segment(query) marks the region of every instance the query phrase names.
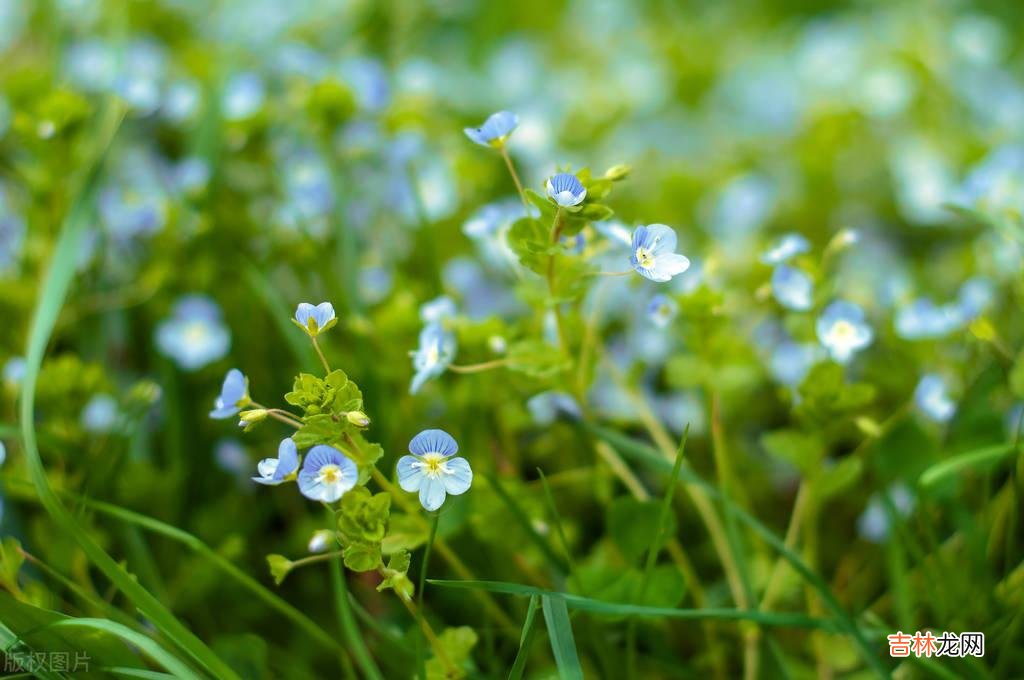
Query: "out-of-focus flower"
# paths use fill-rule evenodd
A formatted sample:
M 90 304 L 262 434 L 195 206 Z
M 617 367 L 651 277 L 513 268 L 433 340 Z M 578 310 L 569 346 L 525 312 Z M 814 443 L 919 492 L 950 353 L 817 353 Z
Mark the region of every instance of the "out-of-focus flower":
M 908 340 L 931 339 L 941 337 L 961 327 L 963 323 L 963 319 L 956 307 L 952 305 L 936 305 L 930 298 L 920 298 L 901 308 L 897 311 L 895 319 L 895 328 L 898 336 Z
M 277 458 L 264 458 L 257 465 L 258 476 L 253 476 L 252 480 L 264 485 L 273 486 L 278 485 L 290 479 L 298 469 L 298 454 L 296 445 L 291 438 L 285 438 L 279 445 Z
M 246 406 L 250 401 L 248 391 L 248 381 L 242 372 L 236 369 L 231 369 L 227 373 L 222 385 L 220 395 L 216 398 L 214 408 L 210 413 L 210 417 L 216 419 L 227 419 L 236 415 L 242 407 Z
M 648 304 L 646 311 L 648 319 L 656 326 L 660 328 L 667 327 L 676 317 L 678 313 L 678 304 L 671 298 L 662 294 L 658 294 L 653 297 Z
M 265 96 L 264 83 L 258 74 L 250 72 L 243 72 L 235 75 L 226 84 L 223 92 L 221 105 L 224 118 L 230 121 L 240 121 L 254 116 L 262 108 Z
M 858 533 L 866 540 L 877 543 L 883 542 L 890 534 L 891 517 L 880 496 L 876 493 L 870 498 L 867 506 L 857 521 Z M 897 483 L 889 488 L 887 492 L 890 500 L 897 514 L 902 517 L 908 517 L 912 512 L 916 501 L 911 491 L 903 483 Z
M 853 354 L 869 345 L 873 338 L 873 332 L 870 326 L 866 323 L 863 310 L 858 306 L 849 302 L 840 300 L 831 303 L 817 320 L 816 331 L 819 339 L 834 360 L 840 363 L 846 363 L 852 358 Z
M 587 190 L 574 173 L 559 173 L 547 179 L 546 184 L 547 195 L 560 207 L 573 207 L 579 205 L 586 198 Z
M 325 445 L 313 446 L 306 455 L 301 470 L 298 475 L 298 484 L 301 493 L 309 499 L 330 503 L 337 501 L 349 490 L 355 486 L 358 480 L 358 468 L 354 462 L 335 448 Z
M 938 374 L 930 373 L 922 376 L 914 392 L 914 400 L 919 409 L 929 418 L 937 422 L 946 422 L 952 417 L 956 409 L 956 405 L 949 396 L 946 381 Z
M 500 147 L 504 145 L 508 137 L 520 123 L 517 114 L 506 111 L 500 111 L 493 114 L 478 128 L 467 127 L 463 130 L 468 138 L 479 145 L 491 147 Z
M 449 433 L 438 429 L 428 429 L 417 434 L 409 443 L 410 455 L 402 456 L 397 463 L 398 482 L 402 489 L 408 492 L 418 492 L 421 505 L 428 511 L 437 511 L 444 502 L 447 494 L 458 495 L 465 493 L 472 484 L 473 474 L 468 461 L 461 457 L 454 457 L 458 450 L 457 442 Z
M 3 380 L 6 385 L 15 387 L 20 385 L 23 379 L 27 365 L 25 359 L 21 357 L 11 357 L 5 364 L 3 370 Z
M 771 356 L 769 364 L 770 370 L 775 379 L 784 385 L 794 387 L 800 384 L 812 366 L 823 357 L 823 351 L 819 345 L 808 343 L 798 343 L 791 341 L 784 341 L 777 346 Z
M 773 265 L 782 263 L 787 261 L 796 255 L 808 252 L 810 249 L 810 244 L 806 238 L 799 234 L 795 233 L 789 233 L 780 238 L 775 244 L 761 255 L 760 259 L 762 263 Z
M 560 415 L 566 415 L 573 418 L 578 418 L 581 414 L 580 408 L 574 398 L 567 393 L 556 391 L 546 391 L 535 395 L 525 402 L 535 425 L 548 426 L 555 422 Z
M 325 530 L 317 530 L 312 534 L 307 547 L 308 551 L 315 554 L 325 552 L 330 545 L 333 538 L 332 532 Z
M 974 320 L 987 310 L 992 304 L 995 297 L 995 291 L 992 282 L 985 278 L 975 277 L 967 281 L 961 286 L 956 303 L 959 316 L 966 322 Z
M 181 368 L 191 371 L 201 368 L 225 356 L 230 346 L 231 337 L 229 331 L 222 322 L 220 310 L 216 303 L 202 295 L 190 295 L 180 299 L 175 306 L 171 317 L 158 323 L 156 329 L 156 346 L 162 354 L 174 360 Z
M 314 305 L 310 303 L 299 303 L 295 315 L 292 321 L 306 332 L 309 336 L 314 338 L 336 325 L 337 321 L 334 306 L 329 302 L 323 302 L 318 305 Z
M 453 318 L 457 313 L 456 307 L 454 301 L 446 295 L 442 295 L 421 305 L 419 311 L 421 320 L 425 323 L 439 323 L 447 319 Z
M 813 284 L 809 276 L 802 271 L 786 264 L 780 264 L 775 268 L 771 280 L 772 291 L 776 300 L 785 308 L 798 311 L 805 311 L 812 307 Z
M 115 425 L 119 416 L 117 399 L 108 394 L 96 394 L 88 401 L 81 414 L 81 424 L 86 431 L 94 433 L 109 433 Z
M 237 438 L 226 438 L 218 441 L 215 446 L 214 453 L 214 458 L 219 468 L 243 481 L 250 476 L 251 462 L 244 446 Z
M 639 227 L 633 232 L 631 248 L 631 264 L 634 270 L 646 278 L 656 282 L 667 282 L 673 277 L 686 271 L 690 265 L 689 259 L 683 255 L 675 253 L 677 238 L 674 229 L 662 224 L 654 224 Z
M 425 382 L 442 374 L 454 359 L 457 347 L 455 336 L 437 323 L 430 323 L 423 328 L 419 337 L 419 347 L 413 354 L 413 364 L 415 371 L 410 388 L 410 394 L 416 394 Z

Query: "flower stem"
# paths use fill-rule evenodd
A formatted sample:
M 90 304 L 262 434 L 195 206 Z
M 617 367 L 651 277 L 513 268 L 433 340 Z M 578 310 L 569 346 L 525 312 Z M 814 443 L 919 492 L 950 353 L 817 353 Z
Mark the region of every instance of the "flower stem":
M 422 615 L 420 608 L 409 598 L 399 595 L 398 598 L 406 608 L 412 617 L 417 621 L 424 636 L 427 640 L 437 658 L 446 667 L 446 677 L 456 677 L 458 670 L 455 666 L 450 658 L 445 651 L 442 644 L 430 625 Z M 423 669 L 422 680 L 426 680 L 425 670 Z
M 530 206 L 527 199 L 521 182 L 516 171 L 513 163 L 509 155 L 505 144 L 501 144 L 500 148 L 500 152 L 503 158 L 516 187 L 518 193 L 526 210 L 527 216 L 530 214 Z
M 439 521 L 439 514 L 435 513 L 432 517 L 429 536 L 425 548 L 420 570 L 419 580 L 417 590 L 417 605 L 418 613 L 422 619 L 423 603 L 426 575 L 431 551 L 435 539 Z M 418 637 L 416 648 L 417 666 L 420 670 L 421 677 L 426 679 L 425 662 L 422 656 L 422 641 Z M 421 619 L 421 627 L 425 624 Z
M 448 369 L 457 373 L 474 373 L 481 372 L 507 365 L 509 359 L 503 358 L 475 364 L 461 365 L 449 365 Z
M 338 550 L 338 551 L 329 552 L 305 557 L 291 562 L 291 569 L 293 570 L 298 567 L 304 566 L 331 559 L 342 555 L 342 551 Z
M 311 336 L 312 343 L 327 374 L 331 374 L 331 369 L 320 347 L 317 339 L 315 336 Z
M 546 276 L 549 294 L 556 319 L 556 324 L 560 347 L 563 351 L 568 352 L 568 348 L 560 306 L 555 299 L 555 253 L 549 256 Z M 556 211 L 551 228 L 551 246 L 557 246 L 562 227 L 562 209 L 560 206 Z

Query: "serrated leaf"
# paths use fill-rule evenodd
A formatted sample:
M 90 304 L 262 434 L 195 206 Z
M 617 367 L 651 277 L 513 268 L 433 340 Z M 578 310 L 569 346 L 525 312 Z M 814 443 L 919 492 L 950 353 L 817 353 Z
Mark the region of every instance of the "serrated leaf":
M 348 422 L 344 420 L 337 420 L 330 413 L 305 417 L 303 426 L 291 437 L 299 449 L 305 449 L 320 444 L 333 444 L 340 440 L 345 431 L 350 427 Z
M 371 543 L 380 544 L 386 534 L 390 512 L 391 496 L 386 492 L 372 494 L 364 487 L 359 486 L 344 494 L 341 499 L 337 513 L 337 525 L 346 542 Z
M 366 572 L 376 570 L 380 564 L 381 560 L 380 544 L 372 544 L 354 543 L 344 548 L 342 555 L 345 566 L 353 571 L 360 572 Z

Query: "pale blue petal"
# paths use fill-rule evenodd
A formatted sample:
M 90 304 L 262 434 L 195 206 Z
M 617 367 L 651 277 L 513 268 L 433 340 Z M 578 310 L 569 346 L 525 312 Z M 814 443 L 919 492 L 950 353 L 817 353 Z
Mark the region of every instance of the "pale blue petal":
M 298 466 L 298 461 L 297 448 L 294 442 L 291 438 L 286 438 L 280 443 L 278 451 L 278 465 L 275 473 L 275 477 L 282 479 L 295 471 Z
M 656 255 L 661 255 L 664 253 L 673 253 L 677 246 L 677 237 L 675 231 L 669 226 L 662 224 L 652 224 L 646 226 L 646 239 L 647 243 L 646 247 Z
M 422 468 L 413 465 L 418 462 L 416 458 L 412 456 L 406 455 L 400 458 L 397 464 L 397 472 L 399 485 L 404 491 L 411 492 L 418 491 L 422 482 L 424 475 Z
M 440 508 L 446 497 L 445 485 L 440 479 L 425 477 L 419 488 L 419 498 L 422 506 L 429 511 L 435 511 Z
M 451 456 L 458 452 L 458 445 L 455 439 L 445 431 L 438 429 L 430 429 L 419 432 L 409 443 L 409 452 L 415 455 L 422 456 L 428 453 L 439 453 L 445 456 Z
M 467 459 L 459 457 L 446 461 L 446 463 L 449 473 L 442 477 L 445 489 L 448 494 L 457 495 L 464 493 L 470 488 L 473 478 L 473 474 Z

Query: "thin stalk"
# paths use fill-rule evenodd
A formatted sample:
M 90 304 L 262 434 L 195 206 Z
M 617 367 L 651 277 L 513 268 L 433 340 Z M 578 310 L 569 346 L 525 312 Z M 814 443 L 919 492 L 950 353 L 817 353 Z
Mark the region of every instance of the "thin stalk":
M 525 194 L 525 191 L 516 171 L 513 163 L 509 155 L 505 144 L 501 144 L 499 148 L 502 156 L 508 169 L 527 214 L 530 215 L 530 206 Z
M 321 349 L 317 339 L 315 336 L 311 336 L 312 344 L 327 374 L 331 374 L 331 369 L 327 360 Z
M 418 623 L 423 634 L 428 641 L 435 655 L 441 663 L 445 666 L 447 673 L 446 677 L 455 677 L 458 670 L 448 655 L 436 634 L 430 625 L 423 617 L 420 610 L 414 602 L 410 599 L 399 595 L 398 598 L 406 608 L 409 613 Z M 425 680 L 425 674 L 422 679 Z
M 422 617 L 424 592 L 427 572 L 431 550 L 436 536 L 439 520 L 439 514 L 434 513 L 430 524 L 430 533 L 425 548 L 421 566 L 417 591 L 417 609 L 421 619 Z M 421 678 L 426 679 L 425 661 L 422 655 L 422 638 L 417 637 L 416 644 L 416 659 Z M 421 628 L 425 622 L 420 621 Z
M 448 369 L 456 373 L 461 373 L 465 374 L 481 372 L 489 370 L 507 365 L 509 360 L 506 358 L 502 358 L 480 363 L 464 365 L 449 365 Z
M 546 277 L 548 290 L 556 320 L 556 324 L 560 348 L 567 353 L 568 348 L 560 306 L 555 299 L 555 263 L 556 257 L 554 253 L 549 256 Z M 562 209 L 560 206 L 556 211 L 551 228 L 551 246 L 557 246 L 562 228 Z

